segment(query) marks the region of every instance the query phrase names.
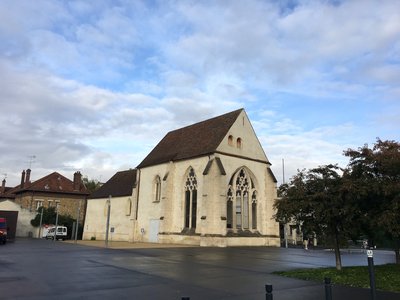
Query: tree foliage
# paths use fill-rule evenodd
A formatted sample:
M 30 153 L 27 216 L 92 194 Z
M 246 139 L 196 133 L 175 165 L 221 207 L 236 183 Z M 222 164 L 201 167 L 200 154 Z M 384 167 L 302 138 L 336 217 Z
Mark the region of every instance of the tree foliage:
M 82 180 L 87 189 L 90 194 L 92 193 L 101 187 L 101 183 L 97 180 L 93 179 L 88 179 L 87 175 L 86 177 L 85 175 Z
M 308 171 L 300 171 L 292 179 L 289 184 L 281 186 L 279 193 L 281 198 L 274 204 L 277 211 L 275 217 L 277 221 L 284 223 L 294 222 L 302 227 L 303 234 L 307 234 L 314 233 L 318 236 L 326 236 L 334 241 L 333 245 L 335 250 L 336 262 L 337 269 L 341 269 L 341 260 L 339 248 L 341 239 L 350 235 L 351 231 L 354 226 L 352 216 L 354 212 L 355 208 L 347 196 L 344 180 L 341 175 L 342 171 L 337 165 L 327 165 L 312 169 Z
M 42 206 L 38 210 L 36 215 L 34 219 L 31 220 L 31 225 L 36 227 L 41 225 L 40 224 L 40 220 L 42 211 L 43 211 L 42 220 L 42 225 L 45 224 L 50 224 L 55 225 L 56 219 L 56 212 L 55 207 L 52 207 L 46 208 Z M 71 236 L 72 231 L 73 227 L 73 223 L 77 221 L 73 217 L 59 214 L 58 217 L 58 226 L 66 226 L 68 231 L 68 236 Z M 82 231 L 83 229 L 81 225 L 82 224 L 79 224 L 79 228 L 78 237 L 82 235 Z
M 341 263 L 339 247 L 341 239 L 353 238 L 364 234 L 371 240 L 375 240 L 383 234 L 392 240 L 396 254 L 396 262 L 400 265 L 400 253 L 399 248 L 400 242 L 400 143 L 393 141 L 383 141 L 378 138 L 374 146 L 370 149 L 367 144 L 355 150 L 351 149 L 344 151 L 344 155 L 350 158 L 349 164 L 345 169 L 341 169 L 335 165 L 322 166 L 308 171 L 304 170 L 298 172 L 289 183 L 282 185 L 279 189 L 280 198 L 275 204 L 276 212 L 275 219 L 282 223 L 289 223 L 294 222 L 302 226 L 304 232 L 314 232 L 318 235 L 326 236 L 334 242 L 337 269 L 341 269 Z
M 370 149 L 367 144 L 357 150 L 349 149 L 343 153 L 350 158 L 347 175 L 354 183 L 352 187 L 352 194 L 359 199 L 359 205 L 362 218 L 360 221 L 366 234 L 372 239 L 377 239 L 376 232 L 384 232 L 386 236 L 392 240 L 396 254 L 396 262 L 400 264 L 399 242 L 400 238 L 400 143 L 393 141 L 383 141 L 378 138 L 374 146 Z

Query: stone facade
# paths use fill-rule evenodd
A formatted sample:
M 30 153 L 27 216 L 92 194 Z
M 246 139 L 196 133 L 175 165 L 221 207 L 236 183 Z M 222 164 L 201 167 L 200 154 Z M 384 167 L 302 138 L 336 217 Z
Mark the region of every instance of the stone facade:
M 17 195 L 15 199 L 15 203 L 28 210 L 34 213 L 41 206 L 46 208 L 58 206 L 58 211 L 60 215 L 70 216 L 75 219 L 77 215 L 79 206 L 80 208 L 79 220 L 82 225 L 83 223 L 86 211 L 86 199 L 80 195 L 73 195 L 63 194 L 51 192 L 40 192 L 29 191 Z
M 276 197 L 276 181 L 269 167 L 268 161 L 260 144 L 244 111 L 242 111 L 230 128 L 213 154 L 201 157 L 185 160 L 160 164 L 139 169 L 140 175 L 140 185 L 138 209 L 138 216 L 135 236 L 139 236 L 143 241 L 166 243 L 183 243 L 207 246 L 264 245 L 279 246 L 279 224 L 273 220 L 273 204 Z M 187 183 L 191 170 L 195 179 L 196 205 L 195 212 L 190 212 L 189 223 L 185 220 L 186 206 L 191 205 L 193 211 L 193 204 L 186 200 Z M 228 192 L 230 188 L 234 190 L 239 181 L 241 171 L 244 179 L 248 181 L 247 186 L 241 186 L 246 190 L 247 196 L 240 195 L 240 206 L 234 194 L 228 202 Z M 155 178 L 161 178 L 161 196 L 159 201 L 156 200 Z M 241 221 L 235 220 L 236 216 L 240 217 Z
M 30 180 L 30 170 L 28 169 L 26 173 L 23 170 L 21 180 L 21 184 L 10 191 L 14 196 L 15 203 L 28 210 L 35 213 L 40 206 L 47 207 L 54 207 L 57 205 L 59 214 L 76 218 L 79 208 L 79 222 L 83 225 L 86 212 L 86 200 L 89 194 L 82 182 L 80 172 L 75 172 L 73 181 L 56 172 L 54 172 L 44 177 L 32 182 Z M 29 173 L 29 177 L 25 175 Z
M 104 240 L 106 236 L 106 232 L 108 208 L 110 212 L 109 225 L 110 231 L 109 240 L 120 241 L 134 241 L 134 227 L 136 223 L 136 188 L 136 169 L 118 172 L 98 190 L 93 193 L 88 200 L 87 205 L 87 212 L 84 229 L 83 238 L 85 240 L 95 239 L 96 240 Z
M 237 246 L 242 245 L 265 246 L 280 246 L 279 225 L 273 218 L 274 213 L 273 204 L 277 196 L 276 180 L 270 168 L 270 164 L 244 110 L 239 110 L 168 133 L 164 138 L 143 161 L 137 168 L 135 187 L 126 196 L 132 201 L 132 210 L 129 216 L 124 214 L 127 198 L 112 199 L 110 224 L 120 224 L 118 238 L 122 240 L 161 243 L 174 243 L 207 246 Z M 106 198 L 89 200 L 84 238 L 88 239 L 95 233 L 96 239 L 105 237 L 105 217 L 104 213 Z
M 133 232 L 134 220 L 133 216 L 132 197 L 112 197 L 110 203 L 110 213 L 109 226 L 110 230 L 109 237 L 109 241 L 133 241 Z M 107 221 L 108 201 L 107 197 L 102 199 L 88 200 L 87 211 L 92 212 L 86 216 L 83 238 L 85 240 L 105 240 Z

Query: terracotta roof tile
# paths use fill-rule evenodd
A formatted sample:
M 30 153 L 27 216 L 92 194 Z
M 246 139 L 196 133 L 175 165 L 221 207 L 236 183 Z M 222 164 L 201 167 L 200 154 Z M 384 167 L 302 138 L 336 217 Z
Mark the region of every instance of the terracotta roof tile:
M 16 194 L 28 191 L 36 191 L 56 193 L 67 193 L 80 194 L 84 194 L 88 195 L 89 194 L 86 188 L 82 182 L 80 185 L 79 190 L 74 190 L 74 186 L 73 181 L 58 173 L 58 172 L 54 172 L 50 174 L 35 181 L 31 182 L 26 182 L 21 189 L 21 185 L 19 185 L 9 192 Z
M 0 199 L 13 199 L 15 198 L 15 194 L 12 193 L 13 188 L 11 187 L 5 187 L 4 191 L 2 192 L 0 192 Z
M 243 110 L 243 108 L 211 119 L 210 119 L 176 130 L 169 132 L 156 146 L 142 162 L 138 166 L 138 168 L 142 168 L 167 162 L 181 160 L 209 154 L 215 152 L 220 143 Z

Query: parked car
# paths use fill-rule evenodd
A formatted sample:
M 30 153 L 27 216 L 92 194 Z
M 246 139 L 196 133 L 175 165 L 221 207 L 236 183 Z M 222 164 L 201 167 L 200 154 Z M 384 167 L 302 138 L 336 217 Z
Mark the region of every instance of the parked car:
M 57 240 L 62 240 L 66 239 L 67 235 L 67 227 L 63 226 L 57 226 L 57 233 L 56 230 L 56 227 L 53 227 L 49 229 L 46 235 L 46 239 L 53 239 L 54 241 L 54 235 L 56 239 Z M 56 234 L 54 233 L 56 232 Z
M 5 244 L 6 244 L 7 240 L 7 223 L 6 218 L 0 218 L 0 243 Z

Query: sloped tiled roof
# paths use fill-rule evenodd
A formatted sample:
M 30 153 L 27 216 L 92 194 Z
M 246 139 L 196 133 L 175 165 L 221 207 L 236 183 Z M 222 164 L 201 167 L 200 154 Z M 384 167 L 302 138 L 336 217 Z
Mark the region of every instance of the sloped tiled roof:
M 117 197 L 128 196 L 132 195 L 132 191 L 136 184 L 136 169 L 132 169 L 130 170 L 122 171 L 118 172 L 112 177 L 103 185 L 97 190 L 90 195 L 89 199 L 107 198 L 111 195 L 113 197 Z
M 86 188 L 82 182 L 80 185 L 79 190 L 75 190 L 73 181 L 58 173 L 59 172 L 54 172 L 50 174 L 35 181 L 31 182 L 25 182 L 23 187 L 21 189 L 21 185 L 17 186 L 9 192 L 16 194 L 28 191 L 35 191 L 57 193 L 80 194 L 84 194 L 88 195 L 89 194 Z
M 12 192 L 13 188 L 9 187 L 5 187 L 4 191 L 2 192 L 0 192 L 0 199 L 14 199 L 15 197 L 15 196 Z
M 138 168 L 142 168 L 167 162 L 181 160 L 209 154 L 215 152 L 217 148 L 236 120 L 243 109 L 239 109 L 229 113 L 213 118 L 176 130 L 169 132 L 156 146 L 142 162 L 138 166 Z

